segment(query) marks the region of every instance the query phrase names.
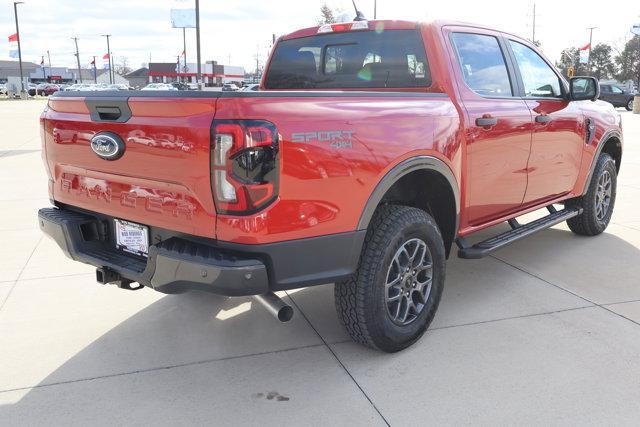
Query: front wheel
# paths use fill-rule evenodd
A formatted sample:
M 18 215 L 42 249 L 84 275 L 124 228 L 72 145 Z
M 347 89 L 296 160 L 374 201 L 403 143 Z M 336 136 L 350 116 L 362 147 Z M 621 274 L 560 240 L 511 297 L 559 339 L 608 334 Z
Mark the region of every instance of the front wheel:
M 632 111 L 633 109 L 634 100 L 633 98 L 629 100 L 626 106 L 626 110 L 628 111 Z
M 334 296 L 339 319 L 354 341 L 387 352 L 396 352 L 409 346 L 421 337 L 433 319 L 443 290 L 445 275 L 445 250 L 440 232 L 433 218 L 421 209 L 403 206 L 387 205 L 379 208 L 370 225 L 365 240 L 358 269 L 350 279 L 335 284 Z
M 593 236 L 602 233 L 607 227 L 610 221 L 613 211 L 616 197 L 617 177 L 617 172 L 615 161 L 607 153 L 602 153 L 598 159 L 586 194 L 581 197 L 567 201 L 566 205 L 569 207 L 576 207 L 584 209 L 581 215 L 568 219 L 567 223 L 571 231 L 580 235 Z

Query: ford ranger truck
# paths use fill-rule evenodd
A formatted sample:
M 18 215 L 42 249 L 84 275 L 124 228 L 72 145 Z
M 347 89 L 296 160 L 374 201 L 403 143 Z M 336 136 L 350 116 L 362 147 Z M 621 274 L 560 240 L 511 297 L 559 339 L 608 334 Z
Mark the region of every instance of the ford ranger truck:
M 479 26 L 445 22 L 423 23 L 379 20 L 332 24 L 299 30 L 280 38 L 274 46 L 258 92 L 182 91 L 58 92 L 51 97 L 41 119 L 43 150 L 52 206 L 38 211 L 40 229 L 53 238 L 69 258 L 96 266 L 97 281 L 129 289 L 149 287 L 166 294 L 197 290 L 228 296 L 254 296 L 282 321 L 289 320 L 293 311 L 274 292 L 334 282 L 337 315 L 354 341 L 387 352 L 399 351 L 419 339 L 433 319 L 443 291 L 446 261 L 456 244 L 458 258 L 481 258 L 508 244 L 564 221 L 575 234 L 594 236 L 605 231 L 614 209 L 623 142 L 620 118 L 611 105 L 598 100 L 598 83 L 593 77 L 564 78 L 533 44 L 517 36 Z M 507 221 L 512 229 L 487 239 L 469 238 L 476 232 Z M 525 224 L 516 218 L 542 208 L 549 211 L 541 218 Z

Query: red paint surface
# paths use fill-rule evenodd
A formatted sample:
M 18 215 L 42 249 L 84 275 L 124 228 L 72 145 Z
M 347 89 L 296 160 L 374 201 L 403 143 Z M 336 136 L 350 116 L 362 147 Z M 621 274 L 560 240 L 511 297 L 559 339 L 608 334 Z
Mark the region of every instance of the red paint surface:
M 346 92 L 340 97 L 289 97 L 284 91 L 281 97 L 257 98 L 130 98 L 129 103 L 133 116 L 127 123 L 93 123 L 82 99 L 54 98 L 43 115 L 43 133 L 46 162 L 52 178 L 50 194 L 57 201 L 137 222 L 222 240 L 243 243 L 266 243 L 353 231 L 370 195 L 387 171 L 405 159 L 423 154 L 437 157 L 449 166 L 457 180 L 461 196 L 460 235 L 464 235 L 549 203 L 581 194 L 597 143 L 606 130 L 617 126 L 613 111 L 603 103 L 481 98 L 464 85 L 446 34 L 451 28 L 442 23 L 421 26 L 433 82 L 432 87 L 412 90 L 447 94 L 438 98 L 398 97 L 356 97 Z M 211 191 L 210 170 L 210 128 L 214 119 L 251 119 L 272 121 L 280 135 L 280 187 L 278 199 L 259 213 L 247 216 L 216 215 Z M 124 157 L 110 162 L 97 157 L 89 147 L 90 138 L 99 131 L 114 131 L 127 143 Z M 292 133 L 353 131 L 352 147 L 334 147 L 328 142 L 292 142 Z M 597 129 L 595 140 L 587 146 L 583 118 L 594 117 Z M 487 115 L 498 117 L 500 122 L 492 129 L 477 128 L 474 119 Z M 386 28 L 415 28 L 417 24 L 403 21 L 380 21 L 369 23 Z M 554 120 L 545 126 L 532 121 L 536 114 L 550 114 Z M 294 33 L 284 38 L 314 35 L 317 27 Z

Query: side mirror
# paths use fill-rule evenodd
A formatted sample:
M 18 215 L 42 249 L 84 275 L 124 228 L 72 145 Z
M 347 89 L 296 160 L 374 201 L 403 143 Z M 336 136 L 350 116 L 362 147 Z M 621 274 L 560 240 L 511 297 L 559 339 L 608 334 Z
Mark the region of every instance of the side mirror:
M 600 95 L 600 87 L 597 79 L 593 77 L 584 76 L 582 77 L 572 77 L 570 80 L 570 100 L 574 101 L 589 100 L 594 101 L 598 99 Z

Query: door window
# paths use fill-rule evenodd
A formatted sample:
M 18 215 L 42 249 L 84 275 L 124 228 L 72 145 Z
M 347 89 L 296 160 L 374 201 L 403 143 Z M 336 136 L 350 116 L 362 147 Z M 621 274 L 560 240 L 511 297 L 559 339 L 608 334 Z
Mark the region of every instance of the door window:
M 465 82 L 473 91 L 480 95 L 490 97 L 509 97 L 513 95 L 505 59 L 497 39 L 493 36 L 469 33 L 452 33 L 452 39 Z
M 509 42 L 515 57 L 523 82 L 526 97 L 547 98 L 561 98 L 562 94 L 560 80 L 558 76 L 548 64 L 532 49 L 518 42 L 510 40 Z
M 601 85 L 601 89 L 600 87 L 602 93 L 611 93 L 611 86 L 607 85 Z
M 614 94 L 623 94 L 624 92 L 623 90 L 618 87 L 614 86 L 611 86 L 611 89 Z

